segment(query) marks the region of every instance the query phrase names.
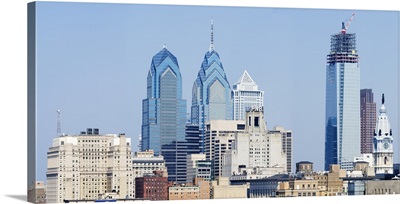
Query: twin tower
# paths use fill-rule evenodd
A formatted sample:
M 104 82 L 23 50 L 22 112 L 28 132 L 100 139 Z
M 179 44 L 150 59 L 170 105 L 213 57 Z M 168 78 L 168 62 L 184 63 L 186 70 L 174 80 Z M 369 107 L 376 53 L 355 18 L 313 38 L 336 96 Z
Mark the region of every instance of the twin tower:
M 142 131 L 141 150 L 153 149 L 156 155 L 160 155 L 162 146 L 174 143 L 176 141 L 181 141 L 185 140 L 186 112 L 186 100 L 182 99 L 182 79 L 178 63 L 177 58 L 167 50 L 165 46 L 162 50 L 153 57 L 147 78 L 147 98 L 143 100 L 142 109 Z M 211 23 L 211 42 L 209 51 L 205 53 L 204 59 L 192 89 L 191 124 L 199 125 L 200 143 L 200 152 L 203 152 L 204 146 L 204 139 L 205 123 L 209 120 L 232 120 L 233 118 L 231 89 L 223 68 L 219 55 L 214 49 L 213 34 L 213 23 Z

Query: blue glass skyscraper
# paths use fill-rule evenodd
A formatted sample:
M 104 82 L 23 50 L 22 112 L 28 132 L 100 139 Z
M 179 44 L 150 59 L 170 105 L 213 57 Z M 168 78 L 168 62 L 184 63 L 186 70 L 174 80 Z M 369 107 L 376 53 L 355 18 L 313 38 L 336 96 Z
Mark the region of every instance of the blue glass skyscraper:
M 142 151 L 150 149 L 154 150 L 154 154 L 157 155 L 161 154 L 161 149 L 162 145 L 171 144 L 177 141 L 185 141 L 186 110 L 186 100 L 182 100 L 182 80 L 177 58 L 167 50 L 165 47 L 153 57 L 151 63 L 147 78 L 147 98 L 142 101 L 142 140 L 141 149 Z
M 355 34 L 346 33 L 346 28 L 343 23 L 341 32 L 331 35 L 331 48 L 330 52 L 327 56 L 326 79 L 326 106 L 325 129 L 325 170 L 329 170 L 330 164 L 340 164 L 342 169 L 352 169 L 354 158 L 360 155 L 360 78 L 359 57 L 356 48 L 356 38 Z
M 214 49 L 213 36 L 213 24 L 211 21 L 211 42 L 209 51 L 205 53 L 204 59 L 193 86 L 192 91 L 191 121 L 192 124 L 198 124 L 202 141 L 201 150 L 203 153 L 204 143 L 205 122 L 212 120 L 232 120 L 233 118 L 232 100 L 231 89 L 218 54 Z

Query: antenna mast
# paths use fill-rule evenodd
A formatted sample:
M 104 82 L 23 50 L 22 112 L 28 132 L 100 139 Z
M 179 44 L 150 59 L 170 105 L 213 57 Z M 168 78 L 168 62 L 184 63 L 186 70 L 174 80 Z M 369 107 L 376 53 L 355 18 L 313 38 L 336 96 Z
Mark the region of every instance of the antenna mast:
M 61 135 L 61 128 L 60 113 L 61 115 L 60 110 L 57 110 L 57 135 Z

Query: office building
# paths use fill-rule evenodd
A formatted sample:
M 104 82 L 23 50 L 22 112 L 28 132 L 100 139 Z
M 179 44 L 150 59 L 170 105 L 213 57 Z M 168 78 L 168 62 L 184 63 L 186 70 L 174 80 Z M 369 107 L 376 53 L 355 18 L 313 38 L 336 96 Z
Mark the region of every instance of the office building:
M 360 76 L 359 57 L 356 48 L 356 35 L 353 33 L 348 33 L 343 21 L 341 32 L 331 35 L 331 43 L 330 52 L 327 56 L 326 77 L 326 96 L 325 129 L 325 170 L 328 170 L 331 164 L 340 164 L 342 168 L 349 167 L 351 171 L 353 158 L 359 156 L 361 152 L 360 142 Z
M 231 89 L 218 53 L 214 50 L 213 29 L 213 23 L 211 23 L 211 42 L 209 51 L 205 53 L 205 55 L 196 79 L 193 85 L 192 92 L 191 119 L 191 123 L 199 125 L 199 127 L 201 138 L 201 152 L 204 152 L 204 143 L 205 123 L 210 120 L 233 120 L 232 102 Z
M 373 139 L 374 135 L 373 134 L 376 124 L 376 104 L 374 101 L 374 96 L 372 90 L 373 89 L 361 89 L 360 94 L 360 117 L 361 125 L 360 123 L 361 129 L 361 153 L 364 154 L 372 154 L 373 150 Z
M 147 151 L 143 151 L 135 152 L 135 154 L 132 158 L 132 167 L 134 178 L 139 177 L 143 177 L 144 175 L 151 174 L 155 171 L 159 170 L 163 171 L 166 175 L 165 177 L 169 177 L 168 176 L 167 170 L 164 158 L 162 155 L 155 156 L 153 150 L 145 150 Z M 135 195 L 135 191 L 133 191 L 133 195 Z M 135 190 L 135 188 L 132 189 Z
M 133 178 L 131 155 L 131 139 L 122 134 L 117 135 L 113 134 L 100 135 L 97 131 L 93 131 L 90 127 L 87 132 L 82 132 L 78 135 L 63 135 L 54 139 L 52 144 L 47 153 L 48 160 L 46 177 L 47 179 L 46 186 L 47 202 L 52 203 L 61 203 L 65 200 L 91 200 L 98 199 L 100 195 L 107 193 L 116 192 L 123 198 L 134 198 L 133 191 Z
M 285 166 L 288 173 L 292 172 L 293 151 L 293 132 L 290 130 L 285 130 L 284 127 L 280 126 L 276 126 L 271 130 L 270 129 L 269 134 L 279 134 L 281 135 L 282 145 L 282 150 L 283 152 L 286 156 L 286 164 Z
M 246 115 L 246 111 L 253 107 L 257 108 L 265 106 L 263 104 L 264 91 L 258 90 L 258 86 L 251 77 L 245 69 L 243 75 L 239 79 L 233 86 L 233 112 L 234 120 L 245 120 Z
M 142 140 L 141 151 L 152 149 L 155 155 L 161 155 L 161 145 L 170 144 L 177 141 L 183 141 L 185 138 L 186 112 L 186 100 L 182 100 L 182 80 L 177 58 L 165 47 L 153 57 L 151 63 L 147 78 L 147 98 L 143 100 L 142 113 L 142 131 L 141 138 Z
M 226 152 L 232 150 L 233 145 L 235 147 L 235 143 L 236 133 L 245 131 L 245 121 L 229 120 L 211 120 L 206 123 L 205 146 L 205 151 L 206 159 L 213 161 L 213 177 L 216 178 L 222 176 L 222 166 L 226 165 L 230 163 L 225 159 Z
M 243 174 L 241 169 L 265 168 L 270 167 L 283 167 L 283 171 L 278 173 L 282 173 L 286 172 L 286 155 L 283 151 L 282 138 L 280 131 L 275 131 L 271 132 L 267 131 L 264 115 L 263 107 L 257 107 L 259 108 L 251 107 L 246 113 L 244 130 L 235 134 L 232 142 L 231 149 L 226 150 L 222 156 L 223 165 L 222 166 L 222 176 L 229 177 L 232 175 Z M 245 174 L 251 174 L 251 171 L 263 172 L 261 170 L 252 170 Z M 232 132 L 236 130 L 233 128 Z
M 374 165 L 376 174 L 393 174 L 393 143 L 392 129 L 391 128 L 386 108 L 384 104 L 385 100 L 384 94 L 382 94 L 382 103 L 381 107 L 379 111 L 379 115 L 376 124 L 376 128 L 374 132 L 373 149 Z

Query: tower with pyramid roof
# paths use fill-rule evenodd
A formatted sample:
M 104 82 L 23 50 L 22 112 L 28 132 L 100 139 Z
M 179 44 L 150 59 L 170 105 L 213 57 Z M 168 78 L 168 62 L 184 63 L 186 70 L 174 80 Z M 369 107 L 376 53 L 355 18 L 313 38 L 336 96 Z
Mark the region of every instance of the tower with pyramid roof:
M 382 94 L 382 103 L 381 107 L 379 111 L 379 115 L 377 119 L 376 128 L 374 132 L 373 151 L 374 160 L 375 174 L 393 174 L 393 140 L 392 131 L 386 109 L 384 103 L 385 101 L 384 94 Z
M 245 69 L 243 75 L 239 79 L 233 86 L 233 112 L 234 120 L 245 120 L 246 111 L 253 107 L 258 109 L 263 107 L 263 103 L 264 91 L 258 90 L 258 86 L 251 77 Z
M 219 55 L 214 48 L 213 22 L 211 22 L 211 41 L 209 51 L 206 52 L 196 79 L 193 85 L 192 92 L 191 121 L 192 124 L 199 125 L 200 137 L 201 143 L 200 147 L 202 152 L 204 152 L 205 132 L 205 123 L 211 120 L 232 120 L 233 117 L 231 89 L 227 78 Z

